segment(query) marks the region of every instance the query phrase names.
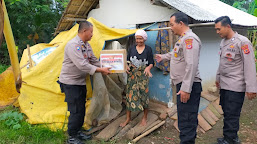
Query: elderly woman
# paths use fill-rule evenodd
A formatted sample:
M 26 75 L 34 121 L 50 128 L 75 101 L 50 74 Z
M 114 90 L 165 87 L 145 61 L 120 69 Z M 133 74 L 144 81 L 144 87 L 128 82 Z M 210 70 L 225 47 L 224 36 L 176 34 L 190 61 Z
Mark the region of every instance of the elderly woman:
M 143 30 L 140 29 L 135 33 L 136 45 L 131 47 L 129 50 L 127 58 L 128 63 L 127 70 L 128 76 L 128 80 L 126 88 L 126 99 L 127 117 L 126 121 L 120 124 L 121 128 L 127 125 L 131 120 L 131 111 L 144 111 L 144 115 L 141 121 L 141 126 L 145 126 L 147 122 L 148 106 L 149 102 L 149 98 L 148 94 L 149 90 L 148 85 L 149 81 L 149 77 L 153 77 L 150 71 L 153 66 L 154 63 L 152 51 L 151 47 L 150 47 L 144 44 L 147 39 L 147 33 Z

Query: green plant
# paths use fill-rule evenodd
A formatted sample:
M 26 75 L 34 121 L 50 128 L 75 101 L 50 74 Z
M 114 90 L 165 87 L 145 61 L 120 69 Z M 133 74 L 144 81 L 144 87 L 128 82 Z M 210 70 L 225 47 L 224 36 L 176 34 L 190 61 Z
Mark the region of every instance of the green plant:
M 15 129 L 19 129 L 21 128 L 21 124 L 20 124 L 23 119 L 23 115 L 22 114 L 17 112 L 18 111 L 7 111 L 9 112 L 5 112 L 0 115 L 0 121 L 5 121 L 4 124 L 11 128 Z
M 69 0 L 5 0 L 5 2 L 13 34 L 15 43 L 18 47 L 18 52 L 19 60 L 22 55 L 23 51 L 26 47 L 27 43 L 32 46 L 38 43 L 49 43 L 53 38 L 53 34 L 60 18 L 64 9 L 68 4 Z M 7 46 L 5 41 L 3 39 L 3 43 L 0 47 L 0 64 L 10 65 L 10 61 Z
M 6 70 L 9 66 L 10 65 L 1 65 L 0 63 L 0 74 Z

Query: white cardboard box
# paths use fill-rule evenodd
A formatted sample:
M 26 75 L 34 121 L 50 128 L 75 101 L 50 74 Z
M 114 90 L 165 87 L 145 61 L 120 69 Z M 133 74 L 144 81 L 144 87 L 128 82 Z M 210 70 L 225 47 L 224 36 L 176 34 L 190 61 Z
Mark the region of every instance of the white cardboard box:
M 111 67 L 110 71 L 112 72 L 110 73 L 122 73 L 126 72 L 127 58 L 127 54 L 125 49 L 120 49 L 122 50 L 102 50 L 100 53 L 100 59 L 101 67 Z

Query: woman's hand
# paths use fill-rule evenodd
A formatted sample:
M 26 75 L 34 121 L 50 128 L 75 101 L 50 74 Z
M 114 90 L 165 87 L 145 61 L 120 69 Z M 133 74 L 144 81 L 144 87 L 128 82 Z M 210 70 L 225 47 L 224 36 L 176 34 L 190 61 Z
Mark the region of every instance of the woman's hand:
M 152 77 L 152 75 L 150 71 L 152 67 L 153 66 L 149 66 L 145 68 L 144 72 L 145 76 Z
M 130 71 L 129 73 L 130 69 L 130 68 L 127 64 L 126 66 L 126 71 L 129 75 Z

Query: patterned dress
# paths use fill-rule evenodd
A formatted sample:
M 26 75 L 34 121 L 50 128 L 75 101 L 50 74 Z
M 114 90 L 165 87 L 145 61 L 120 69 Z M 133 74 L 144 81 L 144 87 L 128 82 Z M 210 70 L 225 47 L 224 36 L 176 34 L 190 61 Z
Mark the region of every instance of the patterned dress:
M 126 99 L 127 105 L 126 103 L 127 110 L 132 111 L 142 111 L 146 108 L 148 108 L 149 100 L 149 96 L 148 94 L 149 90 L 148 83 L 149 85 L 149 80 L 148 76 L 145 76 L 144 72 L 145 68 L 151 64 L 154 64 L 153 56 L 151 47 L 150 47 L 146 45 L 144 51 L 140 54 L 136 51 L 136 46 L 132 46 L 129 51 L 127 59 L 130 63 L 129 65 L 130 69 L 130 73 L 128 75 L 128 80 L 126 88 Z

